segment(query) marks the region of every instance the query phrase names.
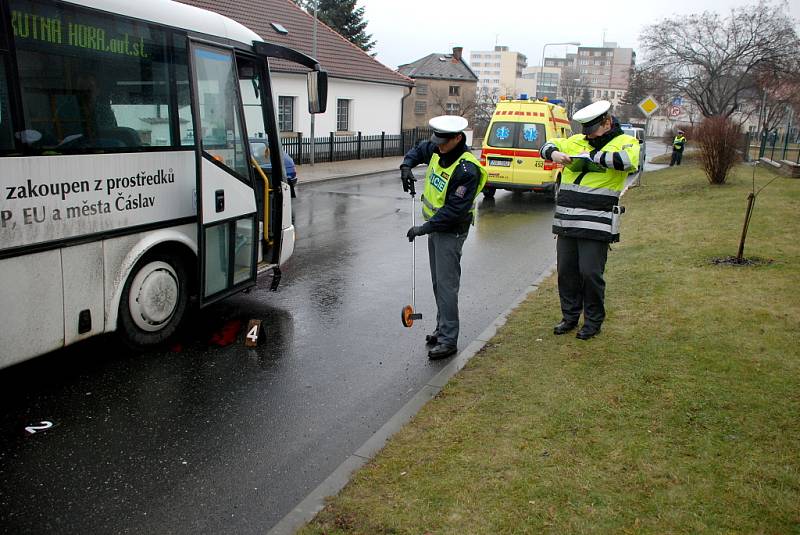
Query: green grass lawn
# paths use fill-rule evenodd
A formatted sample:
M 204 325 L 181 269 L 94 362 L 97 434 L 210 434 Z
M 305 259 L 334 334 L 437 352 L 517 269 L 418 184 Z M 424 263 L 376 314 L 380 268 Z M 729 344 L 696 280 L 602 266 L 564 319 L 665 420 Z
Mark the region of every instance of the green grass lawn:
M 736 254 L 752 172 L 750 167 L 737 166 L 725 186 L 710 186 L 695 164 L 645 174 L 645 185 L 627 192 L 621 243 L 613 245 L 607 268 L 607 319 L 599 336 L 587 342 L 551 333 L 560 316 L 556 285 L 552 278 L 522 304 L 496 336 L 327 506 L 301 533 L 425 534 L 564 533 L 723 533 L 774 534 L 800 533 L 800 266 L 800 180 L 779 178 L 759 195 L 744 255 L 770 261 L 758 266 L 713 265 L 710 259 Z M 756 180 L 761 185 L 774 176 L 759 168 Z
M 695 149 L 686 149 L 681 160 L 681 165 L 682 165 L 699 161 L 700 155 L 700 151 Z M 650 163 L 659 164 L 670 164 L 672 154 L 671 149 L 668 152 L 655 155 L 649 159 Z

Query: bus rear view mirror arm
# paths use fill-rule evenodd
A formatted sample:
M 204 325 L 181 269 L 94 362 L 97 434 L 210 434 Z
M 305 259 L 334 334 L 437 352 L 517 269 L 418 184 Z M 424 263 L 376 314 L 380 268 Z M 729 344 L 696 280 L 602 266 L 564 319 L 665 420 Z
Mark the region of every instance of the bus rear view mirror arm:
M 308 94 L 309 114 L 325 113 L 327 105 L 327 72 L 323 70 L 315 58 L 286 47 L 272 43 L 260 42 L 256 42 L 255 47 L 256 53 L 262 56 L 283 59 L 294 62 L 312 69 L 308 74 L 307 84 L 308 88 Z

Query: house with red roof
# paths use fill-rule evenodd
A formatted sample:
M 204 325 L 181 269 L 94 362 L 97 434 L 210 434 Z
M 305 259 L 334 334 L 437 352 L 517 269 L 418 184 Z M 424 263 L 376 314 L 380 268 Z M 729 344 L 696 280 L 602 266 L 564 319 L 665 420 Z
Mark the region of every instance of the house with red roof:
M 244 25 L 257 33 L 264 41 L 289 47 L 316 58 L 329 77 L 328 100 L 327 111 L 315 117 L 315 137 L 325 137 L 331 132 L 341 134 L 361 132 L 365 135 L 381 134 L 398 134 L 401 130 L 403 100 L 414 84 L 413 80 L 385 66 L 323 23 L 317 20 L 317 54 L 312 53 L 315 18 L 290 0 L 180 0 L 184 3 L 219 13 Z M 307 105 L 306 69 L 298 64 L 280 60 L 270 60 L 270 69 L 279 127 L 284 136 L 291 136 L 301 132 L 305 136 L 310 136 L 310 116 Z

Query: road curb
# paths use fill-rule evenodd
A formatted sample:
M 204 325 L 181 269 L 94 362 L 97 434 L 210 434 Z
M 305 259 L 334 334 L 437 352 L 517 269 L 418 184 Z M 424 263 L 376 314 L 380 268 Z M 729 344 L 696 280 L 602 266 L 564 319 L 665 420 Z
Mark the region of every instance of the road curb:
M 307 180 L 299 180 L 297 186 L 302 187 L 303 184 L 312 184 L 334 180 L 343 179 L 358 178 L 375 174 L 380 174 L 389 172 L 398 171 L 398 169 L 391 168 L 391 169 L 374 170 L 342 175 L 333 175 Z
M 273 527 L 268 531 L 266 535 L 291 535 L 308 522 L 324 507 L 326 497 L 332 496 L 340 492 L 349 481 L 353 473 L 364 465 L 382 449 L 390 438 L 414 417 L 426 403 L 436 396 L 452 377 L 461 370 L 472 357 L 476 355 L 507 321 L 510 314 L 532 293 L 537 290 L 543 281 L 554 273 L 556 266 L 555 261 L 529 286 L 485 329 L 475 339 L 432 378 L 371 437 L 342 463 L 319 485 Z
M 302 187 L 302 184 L 312 184 L 320 182 L 324 182 L 333 180 L 342 179 L 358 178 L 378 174 L 394 172 L 398 172 L 398 180 L 399 178 L 399 166 L 395 167 L 394 166 L 389 168 L 377 169 L 339 175 L 331 175 L 318 178 L 308 179 L 302 179 L 298 180 L 298 186 Z M 428 166 L 423 164 L 417 167 L 418 176 L 424 177 Z

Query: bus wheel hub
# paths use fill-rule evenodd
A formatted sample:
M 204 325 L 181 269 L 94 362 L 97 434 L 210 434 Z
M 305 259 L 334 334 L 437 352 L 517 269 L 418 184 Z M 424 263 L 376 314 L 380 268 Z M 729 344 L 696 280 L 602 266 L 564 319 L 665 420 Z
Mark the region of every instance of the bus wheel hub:
M 137 274 L 131 286 L 131 295 L 129 301 L 131 316 L 138 327 L 146 331 L 156 331 L 162 328 L 170 319 L 175 311 L 178 301 L 179 286 L 175 272 L 170 265 L 164 262 L 152 262 L 143 267 Z

